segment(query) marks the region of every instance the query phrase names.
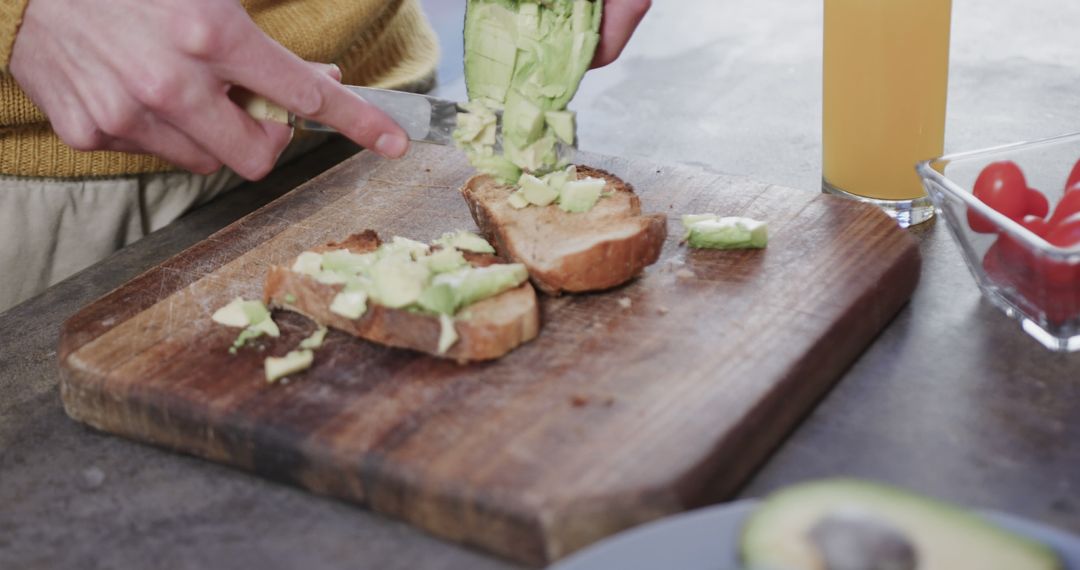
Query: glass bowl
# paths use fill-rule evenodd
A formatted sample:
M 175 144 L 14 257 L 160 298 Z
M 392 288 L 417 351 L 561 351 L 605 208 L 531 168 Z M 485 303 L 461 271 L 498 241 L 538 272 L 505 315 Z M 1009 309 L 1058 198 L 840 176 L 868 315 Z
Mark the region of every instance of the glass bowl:
M 964 258 L 984 296 L 1020 324 L 1024 331 L 1050 350 L 1064 352 L 1080 350 L 1080 243 L 1058 248 L 1030 229 L 1039 223 L 1027 218 L 1027 226 L 993 209 L 973 194 L 975 181 L 986 166 L 997 161 L 1012 161 L 1022 170 L 1029 188 L 1037 189 L 1048 199 L 1050 218 L 1065 194 L 1066 181 L 1080 156 L 1080 132 L 1052 138 L 948 155 L 920 163 L 917 170 L 929 195 L 962 250 Z

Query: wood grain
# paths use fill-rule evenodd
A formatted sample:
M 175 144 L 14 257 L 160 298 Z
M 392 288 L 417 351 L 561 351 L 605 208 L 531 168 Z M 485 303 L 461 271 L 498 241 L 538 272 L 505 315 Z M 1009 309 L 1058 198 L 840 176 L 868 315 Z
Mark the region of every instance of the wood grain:
M 645 211 L 668 213 L 671 235 L 658 262 L 639 279 L 609 293 L 542 299 L 543 329 L 537 339 L 496 362 L 464 366 L 331 333 L 311 369 L 285 385 L 268 386 L 262 379 L 262 358 L 286 352 L 315 327 L 299 315 L 275 314 L 283 335 L 233 356 L 226 352 L 236 332 L 211 323 L 210 314 L 235 296 L 259 298 L 265 270 L 317 245 L 366 228 L 428 241 L 449 230 L 474 227 L 457 188 L 472 172 L 454 149 L 418 146 L 407 159 L 391 162 L 363 153 L 96 301 L 66 322 L 60 339 L 61 395 L 68 415 L 97 429 L 218 461 L 325 494 L 355 501 L 443 536 L 534 565 L 552 561 L 618 530 L 730 495 L 824 393 L 909 298 L 919 277 L 920 260 L 913 240 L 873 207 L 694 169 L 584 154 L 581 162 L 613 172 L 637 187 Z M 771 242 L 765 251 L 701 251 L 680 247 L 678 214 L 704 212 L 750 216 L 770 222 Z

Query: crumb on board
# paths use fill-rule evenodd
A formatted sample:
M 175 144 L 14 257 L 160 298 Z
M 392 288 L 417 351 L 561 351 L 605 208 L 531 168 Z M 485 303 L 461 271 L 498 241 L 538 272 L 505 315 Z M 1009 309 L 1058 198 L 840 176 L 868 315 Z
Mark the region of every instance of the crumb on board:
M 628 297 L 624 296 L 618 299 L 618 305 L 624 309 L 630 309 L 632 306 L 632 299 Z
M 593 397 L 585 394 L 575 394 L 570 397 L 569 402 L 572 407 L 577 408 L 581 408 L 589 405 L 595 402 L 595 403 L 604 407 L 610 407 L 614 405 L 615 401 L 615 396 L 611 395 Z
M 697 276 L 694 272 L 686 268 L 682 268 L 675 272 L 676 277 L 683 279 L 691 279 Z
M 668 314 L 670 311 L 669 307 L 663 306 L 658 306 L 656 310 L 659 315 L 664 315 Z

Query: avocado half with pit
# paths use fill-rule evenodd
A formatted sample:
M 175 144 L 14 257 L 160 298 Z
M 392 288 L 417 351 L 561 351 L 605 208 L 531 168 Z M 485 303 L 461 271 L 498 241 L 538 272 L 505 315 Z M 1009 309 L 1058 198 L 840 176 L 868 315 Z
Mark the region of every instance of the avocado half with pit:
M 766 498 L 745 524 L 740 545 L 743 562 L 749 567 L 800 570 L 975 570 L 1061 570 L 1063 566 L 1054 551 L 1046 546 L 1002 529 L 971 513 L 950 505 L 885 485 L 848 479 L 832 479 L 801 484 L 778 491 Z
M 467 91 L 470 100 L 502 112 L 502 156 L 492 156 L 491 145 L 475 145 L 475 138 L 463 142 L 475 166 L 505 182 L 515 182 L 514 171 L 545 172 L 552 170 L 558 162 L 558 143 L 574 144 L 575 119 L 573 114 L 565 110 L 591 63 L 599 42 L 603 8 L 603 0 L 468 0 L 464 30 L 464 62 Z

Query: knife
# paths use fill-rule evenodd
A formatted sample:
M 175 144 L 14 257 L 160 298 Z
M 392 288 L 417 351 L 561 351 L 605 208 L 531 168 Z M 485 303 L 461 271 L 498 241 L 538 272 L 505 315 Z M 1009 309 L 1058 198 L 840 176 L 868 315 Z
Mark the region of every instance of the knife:
M 467 111 L 457 102 L 413 93 L 348 85 L 344 85 L 348 89 L 387 114 L 405 130 L 410 140 L 441 145 L 454 145 L 452 135 L 457 125 L 457 115 Z M 262 97 L 238 92 L 234 97 L 252 117 L 262 120 L 268 120 L 290 125 L 297 129 L 324 132 L 337 132 L 332 128 L 316 121 L 296 116 L 280 106 Z M 556 141 L 556 151 L 560 164 L 571 164 L 576 155 L 577 139 L 572 146 L 561 141 Z M 502 154 L 502 110 L 495 111 L 498 121 L 494 151 Z M 533 173 L 541 176 L 547 171 Z
M 453 144 L 452 133 L 456 127 L 457 113 L 466 111 L 456 102 L 412 93 L 356 86 L 345 86 L 350 90 L 388 115 L 405 130 L 410 140 L 443 145 Z M 250 96 L 239 102 L 253 118 L 288 124 L 300 130 L 327 132 L 336 132 L 334 129 L 316 121 L 296 116 L 278 105 L 258 96 Z

